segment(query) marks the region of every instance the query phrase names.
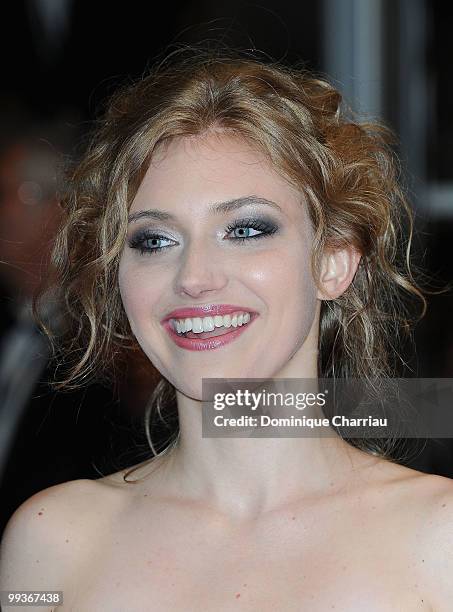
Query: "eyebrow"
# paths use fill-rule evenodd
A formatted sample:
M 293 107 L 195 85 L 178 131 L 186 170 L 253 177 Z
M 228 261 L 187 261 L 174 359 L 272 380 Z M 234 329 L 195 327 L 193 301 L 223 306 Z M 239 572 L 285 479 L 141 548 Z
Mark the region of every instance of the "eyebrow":
M 212 204 L 208 206 L 209 213 L 216 215 L 227 213 L 245 206 L 252 205 L 262 205 L 274 208 L 282 212 L 282 210 L 280 206 L 274 202 L 265 198 L 252 195 Z M 176 220 L 175 215 L 158 209 L 149 209 L 130 214 L 128 217 L 128 223 L 135 222 L 142 218 L 153 219 L 163 221 L 172 220 Z

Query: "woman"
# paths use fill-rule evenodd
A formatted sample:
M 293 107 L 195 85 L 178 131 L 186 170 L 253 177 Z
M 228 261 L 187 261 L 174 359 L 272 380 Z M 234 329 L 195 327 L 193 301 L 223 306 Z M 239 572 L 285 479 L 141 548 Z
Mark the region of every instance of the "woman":
M 167 446 L 149 461 L 97 480 L 79 480 L 52 487 L 32 496 L 14 514 L 5 532 L 1 589 L 63 590 L 63 610 L 87 611 L 200 610 L 423 610 L 448 611 L 453 600 L 453 488 L 449 479 L 420 473 L 397 464 L 374 440 L 346 441 L 339 436 L 287 438 L 202 438 L 201 423 L 202 378 L 260 378 L 375 377 L 396 375 L 398 333 L 412 323 L 403 298 L 409 294 L 426 301 L 411 274 L 410 243 L 401 242 L 403 219 L 408 219 L 411 234 L 411 213 L 398 186 L 385 130 L 374 124 L 358 124 L 340 105 L 340 95 L 331 85 L 301 70 L 266 63 L 250 56 L 199 51 L 163 62 L 146 78 L 114 95 L 86 154 L 73 173 L 63 205 L 67 215 L 54 247 L 55 274 L 77 327 L 65 346 L 65 355 L 74 359 L 65 379 L 55 385 L 70 388 L 101 372 L 114 378 L 114 356 L 138 346 L 161 374 L 147 419 L 158 413 L 171 429 Z M 170 419 L 175 406 L 179 417 L 175 425 Z

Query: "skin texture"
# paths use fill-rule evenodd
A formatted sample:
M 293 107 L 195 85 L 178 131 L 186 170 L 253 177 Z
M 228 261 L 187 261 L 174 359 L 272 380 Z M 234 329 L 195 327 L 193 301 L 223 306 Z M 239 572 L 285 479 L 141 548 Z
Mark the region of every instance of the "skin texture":
M 262 156 L 242 142 L 225 135 L 211 134 L 173 143 L 154 159 L 131 207 L 131 213 L 156 208 L 175 214 L 177 223 L 139 221 L 165 235 L 173 246 L 159 254 L 142 255 L 126 243 L 121 260 L 119 282 L 123 303 L 135 335 L 149 359 L 176 386 L 181 434 L 179 445 L 169 455 L 141 465 L 132 476 L 136 483 L 124 483 L 122 471 L 94 481 L 79 480 L 49 488 L 26 501 L 11 519 L 4 538 L 0 588 L 64 589 L 65 604 L 58 610 L 111 612 L 115 610 L 196 612 L 202 610 L 255 612 L 340 610 L 347 612 L 446 612 L 451 610 L 453 559 L 453 493 L 450 479 L 424 474 L 362 453 L 339 438 L 203 438 L 201 434 L 201 377 L 316 377 L 320 299 L 335 298 L 348 288 L 360 259 L 352 249 L 325 254 L 319 293 L 312 279 L 309 264 L 311 230 L 300 195 L 273 170 Z M 210 303 L 233 303 L 256 310 L 260 316 L 235 342 L 214 351 L 186 352 L 171 341 L 159 321 L 174 308 Z M 208 204 L 251 194 L 277 202 L 282 212 L 267 211 L 280 228 L 272 236 L 235 245 L 225 240 L 225 228 L 233 218 L 251 216 L 249 209 L 218 217 L 208 215 Z M 129 227 L 128 242 L 139 224 Z
M 201 376 L 244 377 L 292 376 L 316 377 L 317 338 L 313 324 L 316 320 L 319 295 L 312 278 L 309 259 L 313 232 L 302 196 L 275 172 L 263 156 L 241 141 L 224 134 L 212 133 L 208 136 L 173 141 L 166 152 L 155 157 L 131 206 L 131 214 L 153 207 L 177 215 L 177 223 L 140 220 L 130 225 L 129 238 L 142 227 L 153 227 L 178 243 L 165 251 L 148 256 L 126 247 L 120 264 L 119 281 L 122 298 L 132 329 L 145 352 L 158 369 L 184 394 L 193 399 L 201 400 Z M 176 307 L 211 303 L 236 303 L 258 311 L 260 315 L 253 333 L 222 349 L 222 359 L 213 359 L 210 351 L 194 354 L 177 349 L 162 330 L 160 319 Z M 236 217 L 244 217 L 254 212 L 271 216 L 280 227 L 273 236 L 237 244 L 225 237 L 225 226 Z M 228 213 L 219 217 L 209 214 L 207 207 L 211 203 L 254 194 L 279 203 L 281 212 L 261 206 Z M 335 286 L 331 281 L 327 288 L 341 293 L 352 279 L 359 259 L 343 263 L 337 255 L 338 265 L 349 266 Z M 266 350 L 273 342 L 273 352 Z
M 130 214 L 154 208 L 173 214 L 178 222 L 140 220 L 131 224 L 119 269 L 119 284 L 123 303 L 133 331 L 145 353 L 160 372 L 176 386 L 181 430 L 181 443 L 172 458 L 175 481 L 179 489 L 186 483 L 239 514 L 254 513 L 300 488 L 301 480 L 308 486 L 319 487 L 338 467 L 336 453 L 350 454 L 350 447 L 340 439 L 321 440 L 313 439 L 207 439 L 201 437 L 201 377 L 250 378 L 316 378 L 320 299 L 327 296 L 336 297 L 348 287 L 358 266 L 359 256 L 351 249 L 326 255 L 322 272 L 323 294 L 316 287 L 311 273 L 310 256 L 313 232 L 302 196 L 276 173 L 265 157 L 243 141 L 223 133 L 213 132 L 202 137 L 176 140 L 156 154 L 131 205 Z M 260 315 L 250 328 L 231 344 L 214 351 L 190 352 L 176 346 L 161 325 L 160 320 L 175 308 L 209 303 L 232 303 L 256 310 Z M 226 226 L 237 217 L 243 218 L 253 213 L 271 216 L 279 230 L 270 236 L 237 244 L 227 239 Z M 220 217 L 209 214 L 208 205 L 246 195 L 255 195 L 277 203 L 281 210 L 243 209 Z M 156 254 L 142 254 L 128 245 L 143 228 L 152 228 L 169 239 L 165 243 L 173 246 Z

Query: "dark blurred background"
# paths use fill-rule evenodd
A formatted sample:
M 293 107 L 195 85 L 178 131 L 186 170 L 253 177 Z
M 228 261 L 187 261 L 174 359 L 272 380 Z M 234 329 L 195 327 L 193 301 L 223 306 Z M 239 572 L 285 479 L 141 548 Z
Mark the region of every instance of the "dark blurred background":
M 0 402 L 0 477 L 4 478 L 0 530 L 17 506 L 34 492 L 66 480 L 97 477 L 141 461 L 150 456 L 140 419 L 156 375 L 147 364 L 134 359 L 119 372 L 116 391 L 95 383 L 82 391 L 56 394 L 46 385 L 54 370 L 46 345 L 29 320 L 29 299 L 48 255 L 46 250 L 58 219 L 56 192 L 59 169 L 63 159 L 80 155 L 87 134 L 107 97 L 122 83 L 141 76 L 157 56 L 179 44 L 210 40 L 244 48 L 256 48 L 288 64 L 303 60 L 308 68 L 328 75 L 358 112 L 384 120 L 398 135 L 406 185 L 416 213 L 416 250 L 437 283 L 453 279 L 453 124 L 452 17 L 449 3 L 438 0 L 286 0 L 251 3 L 238 1 L 149 3 L 145 2 L 116 3 L 75 0 L 34 0 L 5 3 L 2 10 L 0 120 L 0 277 L 1 289 Z M 453 378 L 453 295 L 449 293 L 430 297 L 428 314 L 416 329 L 416 354 L 407 357 L 414 377 Z M 420 443 L 405 457 L 406 464 L 421 470 L 453 477 L 453 440 L 445 439 Z M 49 303 L 48 321 L 57 328 L 62 322 Z

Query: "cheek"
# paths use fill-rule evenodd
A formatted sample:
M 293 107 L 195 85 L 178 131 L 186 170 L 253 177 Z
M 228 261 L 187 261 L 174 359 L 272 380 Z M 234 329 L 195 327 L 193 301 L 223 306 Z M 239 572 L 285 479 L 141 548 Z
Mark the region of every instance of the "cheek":
M 134 266 L 120 263 L 118 279 L 120 293 L 124 309 L 128 318 L 132 331 L 136 336 L 139 329 L 151 318 L 152 308 L 158 299 L 158 296 L 154 295 L 155 290 L 155 286 L 146 275 Z
M 265 304 L 266 314 L 273 323 L 273 333 L 278 333 L 281 338 L 304 338 L 309 331 L 316 313 L 317 297 L 317 291 L 311 271 L 310 258 L 310 253 L 304 250 L 288 251 L 281 249 L 266 254 L 266 258 L 262 258 L 248 268 L 248 277 L 253 290 Z
M 275 249 L 259 256 L 255 261 L 249 261 L 244 273 L 249 279 L 256 290 L 266 297 L 266 301 L 274 304 L 279 303 L 289 306 L 296 303 L 300 305 L 304 303 L 311 304 L 316 301 L 317 292 L 311 270 L 310 259 L 310 253 L 304 250 L 290 251 L 283 249 Z

